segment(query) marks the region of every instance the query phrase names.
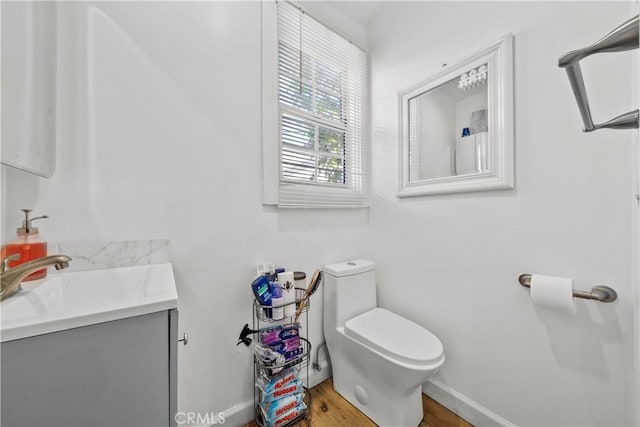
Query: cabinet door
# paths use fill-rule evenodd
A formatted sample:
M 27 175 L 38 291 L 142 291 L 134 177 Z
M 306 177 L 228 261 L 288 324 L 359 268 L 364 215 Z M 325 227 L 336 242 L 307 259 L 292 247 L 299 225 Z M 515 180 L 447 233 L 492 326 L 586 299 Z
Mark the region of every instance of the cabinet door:
M 0 350 L 1 364 L 1 423 L 2 427 L 21 426 L 63 426 L 67 427 L 118 426 L 167 426 L 171 423 L 169 381 L 169 312 L 160 312 L 3 343 Z

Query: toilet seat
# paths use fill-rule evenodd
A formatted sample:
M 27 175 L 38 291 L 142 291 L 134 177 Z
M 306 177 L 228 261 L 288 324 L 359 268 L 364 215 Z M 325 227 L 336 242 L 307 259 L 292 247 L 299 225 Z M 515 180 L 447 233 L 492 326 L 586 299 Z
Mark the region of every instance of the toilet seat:
M 416 365 L 423 365 L 432 364 L 442 359 L 444 353 L 442 343 L 434 334 L 416 323 L 383 308 L 375 308 L 346 321 L 344 329 L 345 334 L 383 354 L 403 362 Z

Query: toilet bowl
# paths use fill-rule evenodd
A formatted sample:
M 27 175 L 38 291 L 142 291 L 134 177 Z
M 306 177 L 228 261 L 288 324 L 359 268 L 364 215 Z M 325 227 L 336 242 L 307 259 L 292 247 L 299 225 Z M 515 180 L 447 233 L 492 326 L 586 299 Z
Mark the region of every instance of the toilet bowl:
M 422 384 L 437 371 L 444 361 L 443 346 L 437 337 L 429 331 L 416 323 L 386 309 L 377 307 L 375 280 L 375 264 L 366 260 L 356 260 L 324 266 L 324 331 L 333 371 L 333 382 L 335 390 L 377 424 L 384 427 L 416 427 L 423 418 L 422 399 Z

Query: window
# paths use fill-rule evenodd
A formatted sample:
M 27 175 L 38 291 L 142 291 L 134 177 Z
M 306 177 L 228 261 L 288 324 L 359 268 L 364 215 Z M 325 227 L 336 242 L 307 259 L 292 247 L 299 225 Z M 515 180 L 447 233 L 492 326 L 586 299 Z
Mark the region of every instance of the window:
M 368 104 L 367 56 L 365 52 L 297 7 L 285 1 L 278 1 L 277 6 L 277 89 L 279 172 L 278 205 L 282 207 L 364 207 L 368 205 L 368 178 L 366 172 L 367 157 L 365 144 L 368 140 L 366 129 L 366 119 Z

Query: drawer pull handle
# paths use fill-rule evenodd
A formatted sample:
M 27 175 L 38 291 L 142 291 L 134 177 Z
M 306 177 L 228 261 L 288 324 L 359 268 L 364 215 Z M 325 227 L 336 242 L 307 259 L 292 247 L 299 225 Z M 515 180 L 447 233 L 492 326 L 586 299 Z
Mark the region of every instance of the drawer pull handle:
M 183 337 L 180 339 L 178 339 L 178 342 L 182 342 L 184 346 L 188 344 L 188 335 L 187 333 L 183 333 Z

